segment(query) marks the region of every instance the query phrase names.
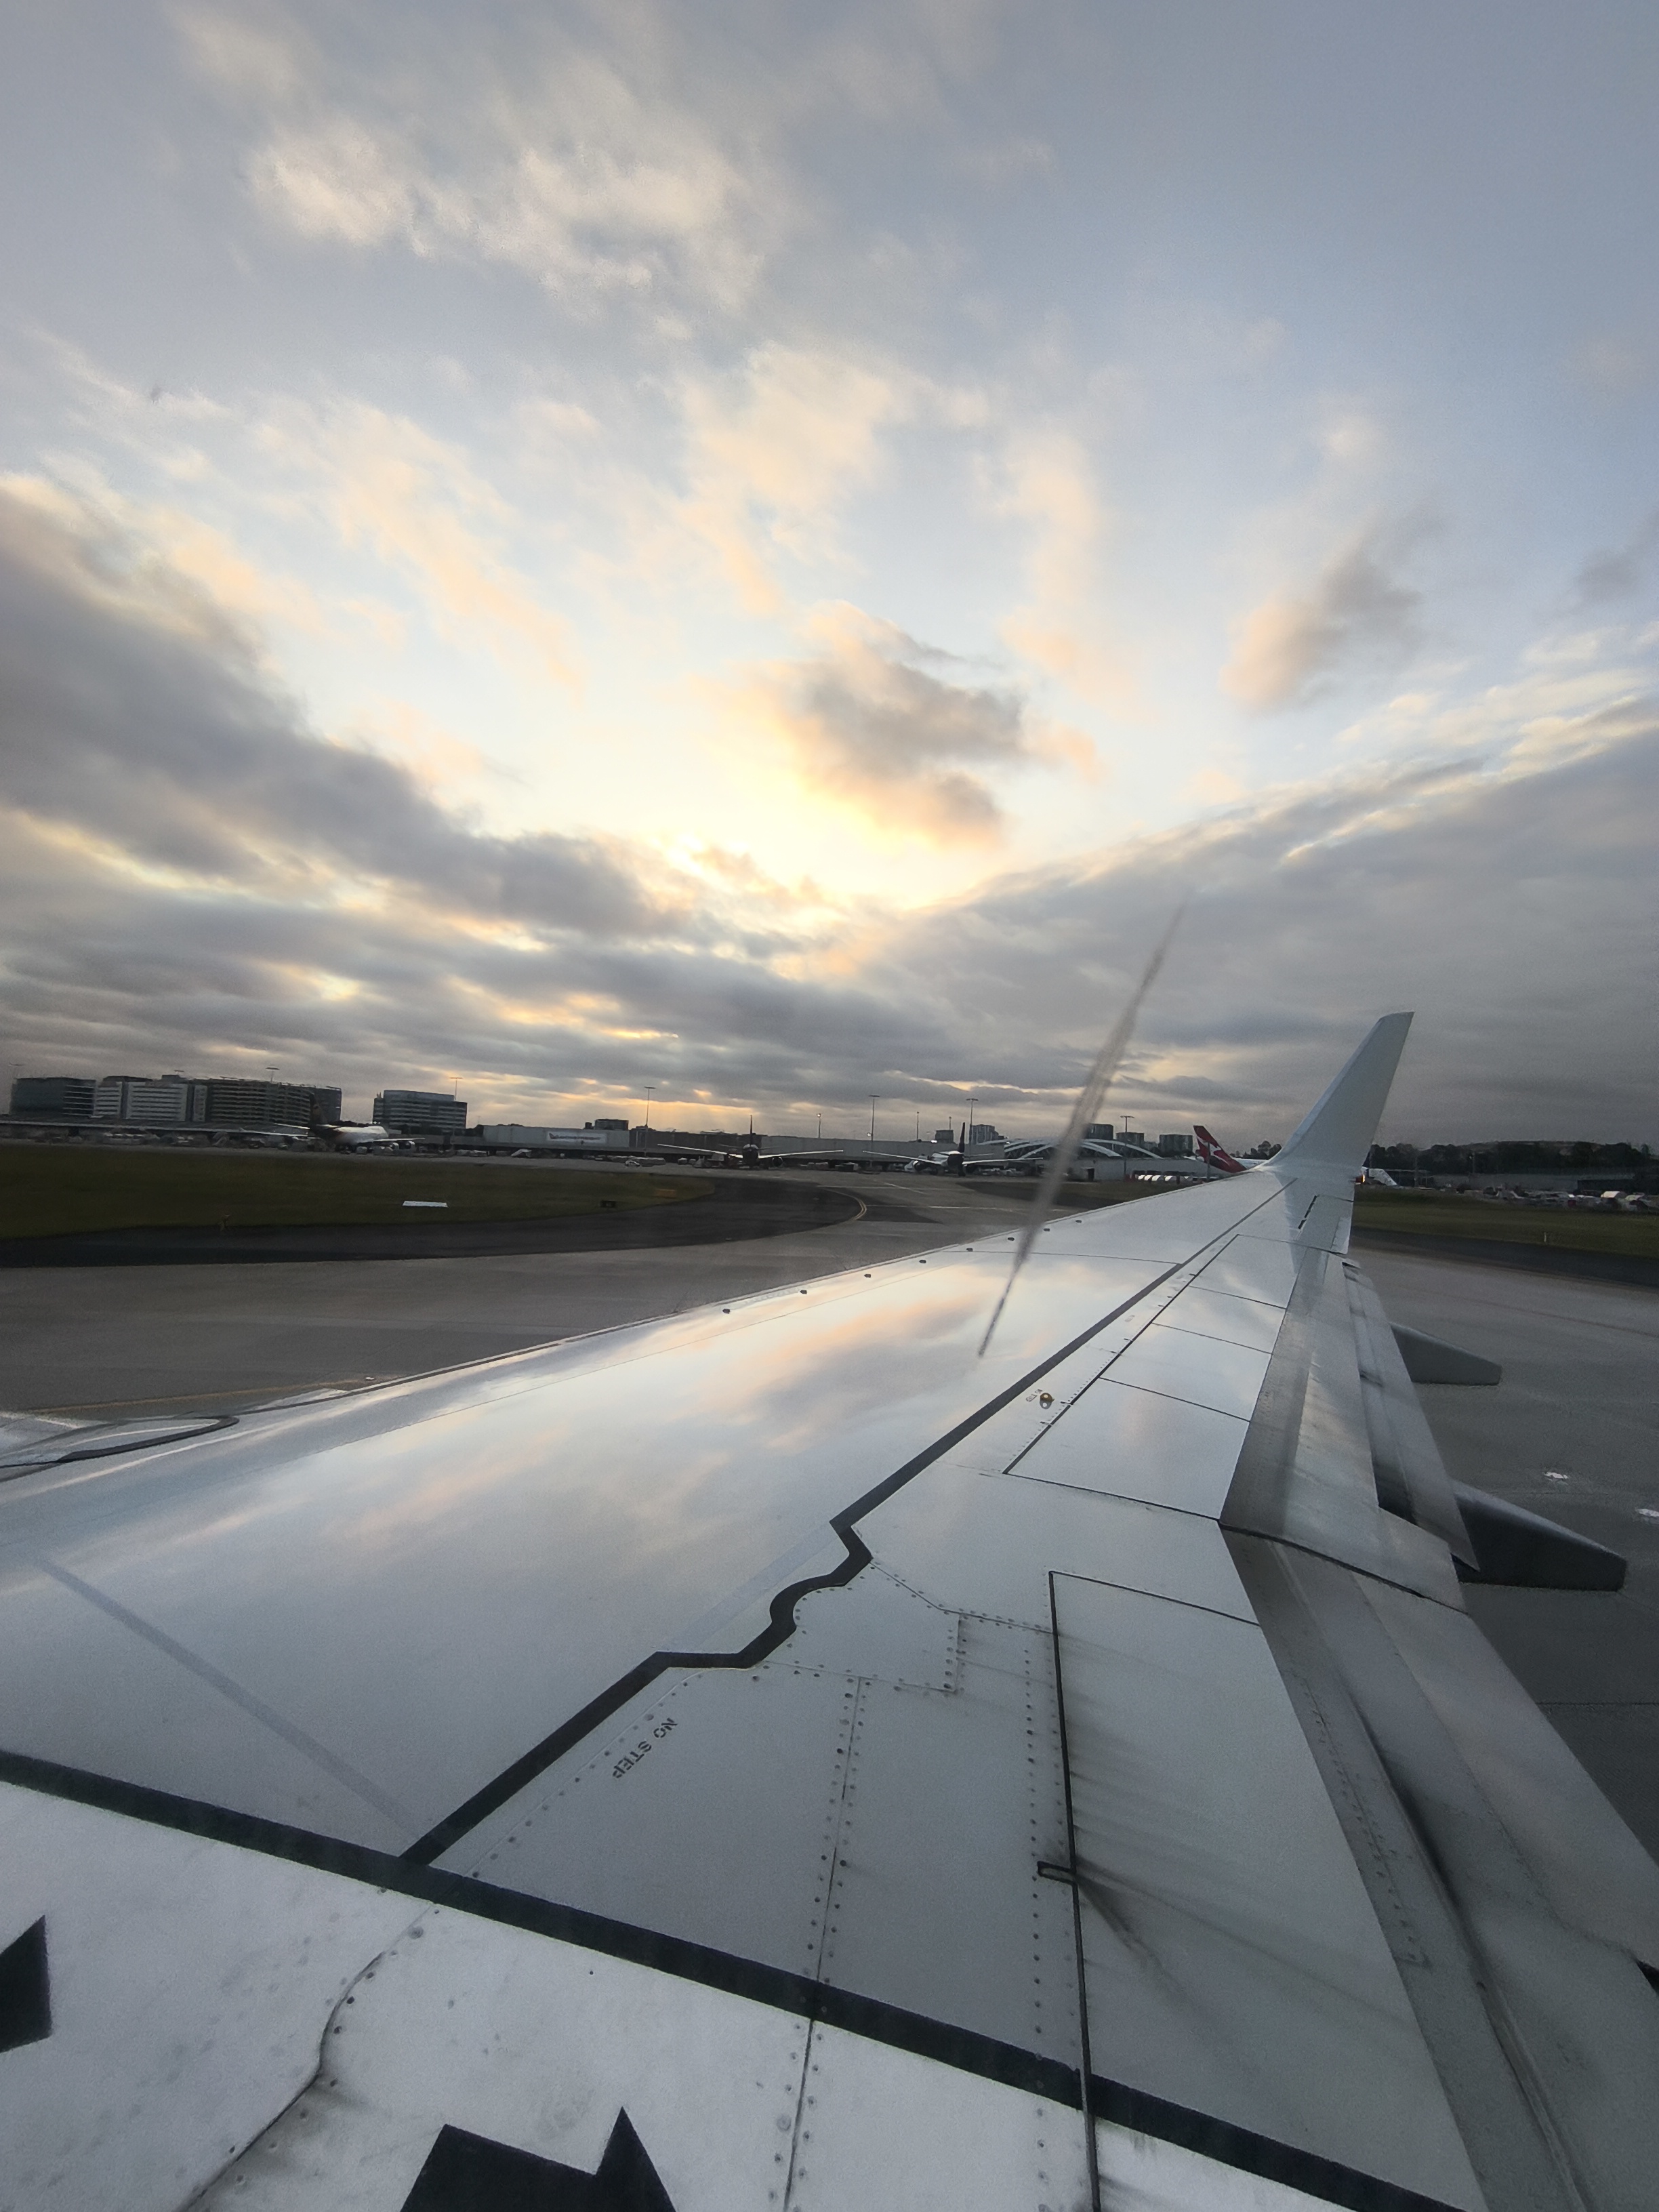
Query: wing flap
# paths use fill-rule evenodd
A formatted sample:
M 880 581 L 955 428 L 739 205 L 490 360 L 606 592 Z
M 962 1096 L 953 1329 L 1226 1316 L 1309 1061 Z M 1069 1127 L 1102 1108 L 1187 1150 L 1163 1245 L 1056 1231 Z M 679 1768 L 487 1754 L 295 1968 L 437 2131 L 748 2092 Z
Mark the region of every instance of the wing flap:
M 1462 1606 L 1455 1571 L 1443 1545 L 1429 1534 L 1379 1510 L 1353 1328 L 1341 1264 L 1329 1249 L 1306 1248 L 1221 1516 L 1224 1527 L 1279 1539 L 1422 1592 L 1451 1606 Z
M 1431 2061 L 1271 1655 L 1255 1624 L 1058 1574 L 1054 1587 L 1091 2069 L 1094 2075 L 1474 2212 L 1483 2202 Z
M 1650 2085 L 1659 2073 L 1659 2007 L 1629 1950 L 1585 1933 L 1582 1906 L 1563 1919 L 1534 1866 L 1536 1848 L 1518 1845 L 1424 1686 L 1419 1668 L 1461 1704 L 1444 1676 L 1441 1607 L 1323 1559 L 1245 1535 L 1230 1543 L 1305 1736 L 1431 2047 L 1478 2177 L 1493 2205 L 1623 2207 L 1641 2203 L 1650 2178 Z M 1522 1834 L 1551 1819 L 1527 1808 L 1527 1765 L 1503 1745 L 1504 1729 L 1485 1758 L 1511 1768 L 1496 1792 Z M 1589 1824 L 1583 1832 L 1593 1846 L 1582 1879 L 1594 1879 L 1597 1855 L 1618 1860 L 1604 1829 L 1599 1846 Z M 1459 1730 L 1477 1727 L 1480 1705 L 1496 1718 L 1502 1701 L 1477 1695 Z
M 1453 1557 L 1471 1568 L 1479 1565 L 1470 1538 L 1393 1329 L 1368 1279 L 1352 1263 L 1345 1263 L 1362 1381 L 1364 1409 L 1374 1475 L 1381 1503 L 1397 1516 L 1410 1519 L 1441 1539 Z

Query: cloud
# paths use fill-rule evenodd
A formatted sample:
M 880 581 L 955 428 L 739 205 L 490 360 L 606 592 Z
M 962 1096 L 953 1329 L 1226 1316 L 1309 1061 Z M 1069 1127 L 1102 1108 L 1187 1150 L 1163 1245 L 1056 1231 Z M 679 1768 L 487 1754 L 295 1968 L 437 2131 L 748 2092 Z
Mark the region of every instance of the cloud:
M 1135 684 L 1130 665 L 1106 617 L 1101 558 L 1108 520 L 1097 487 L 1092 459 L 1080 438 L 1051 425 L 1019 433 L 1011 440 L 1003 457 L 991 501 L 995 512 L 1028 526 L 1024 603 L 1000 625 L 1006 643 L 1086 701 L 1122 711 L 1134 705 Z
M 19 1070 L 262 1067 L 343 1084 L 360 1110 L 386 1081 L 461 1081 L 475 1109 L 538 1119 L 658 1091 L 659 1115 L 717 1125 L 753 1103 L 763 1127 L 808 1128 L 818 1104 L 830 1126 L 870 1091 L 942 1116 L 974 1093 L 1006 1127 L 1053 1127 L 1176 898 L 1199 894 L 1107 1115 L 1156 1130 L 1203 1118 L 1237 1141 L 1283 1133 L 1376 1013 L 1414 1005 L 1419 1019 L 1388 1127 L 1401 1137 L 1575 1134 L 1655 1138 L 1648 1006 L 1658 901 L 1649 830 L 1659 797 L 1659 718 L 1638 665 L 1589 669 L 1565 648 L 1463 708 L 1455 750 L 1268 795 L 1200 823 L 1069 863 L 988 879 L 970 896 L 920 912 L 868 902 L 850 912 L 720 853 L 681 869 L 643 845 L 579 835 L 496 836 L 446 808 L 404 763 L 326 740 L 273 684 L 255 636 L 137 534 L 70 500 L 30 497 L 0 489 L 0 1006 Z M 778 677 L 825 774 L 871 778 L 902 808 L 914 781 L 1020 766 L 1035 743 L 1021 702 L 854 609 L 825 613 L 810 661 Z
M 1389 1122 L 1397 1133 L 1654 1134 L 1650 1035 L 1628 1012 L 1650 1000 L 1650 948 L 1659 914 L 1646 827 L 1659 794 L 1659 708 L 1650 698 L 1584 717 L 1576 746 L 1539 762 L 1511 725 L 1510 744 L 1271 795 L 1211 820 L 1088 860 L 1005 879 L 907 924 L 889 952 L 890 988 L 953 1009 L 952 1037 L 979 1097 L 998 1113 L 1025 1118 L 1034 1091 L 1049 1089 L 1052 1115 L 1078 1084 L 1162 923 L 1185 892 L 1194 899 L 1109 1115 L 1156 1131 L 1223 1116 L 1242 1142 L 1284 1133 L 1375 1015 L 1405 1006 L 1419 1018 Z
M 170 10 L 173 24 L 191 60 L 201 75 L 233 96 L 270 102 L 289 100 L 302 88 L 314 60 L 292 25 L 277 21 L 253 21 L 221 7 L 179 6 Z
M 691 300 L 731 312 L 748 295 L 788 199 L 749 131 L 723 143 L 714 101 L 686 95 L 695 58 L 672 12 L 639 6 L 580 31 L 545 17 L 484 33 L 465 51 L 429 42 L 400 15 L 365 33 L 359 52 L 397 52 L 396 69 L 368 65 L 337 35 L 326 51 L 274 27 L 193 9 L 179 19 L 185 48 L 201 75 L 248 113 L 254 138 L 242 164 L 249 191 L 270 222 L 301 239 L 362 250 L 396 244 L 422 258 L 472 258 L 515 268 L 578 310 L 620 295 Z
M 754 349 L 731 377 L 689 386 L 684 398 L 688 493 L 681 508 L 681 521 L 716 552 L 747 608 L 757 613 L 775 613 L 786 597 L 775 574 L 780 556 L 819 556 L 836 512 L 876 477 L 881 464 L 880 431 L 911 413 L 920 391 L 916 379 L 827 350 L 769 343 Z
M 1373 525 L 1335 551 L 1304 592 L 1277 592 L 1254 609 L 1237 627 L 1232 655 L 1221 677 L 1222 688 L 1253 711 L 1266 712 L 1304 704 L 1342 679 L 1375 665 L 1397 661 L 1414 641 L 1422 594 L 1389 571 L 1402 549 L 1399 527 Z
M 662 908 L 617 853 L 597 841 L 544 836 L 501 841 L 467 831 L 436 806 L 410 773 L 370 753 L 329 743 L 309 732 L 297 708 L 274 689 L 252 635 L 186 575 L 94 509 L 0 486 L 0 795 L 33 823 L 91 842 L 127 866 L 330 902 L 342 886 L 368 881 L 417 886 L 478 921 L 509 918 L 529 927 L 597 924 L 625 933 L 662 924 Z
M 1575 584 L 1574 597 L 1582 605 L 1604 605 L 1631 596 L 1641 589 L 1651 573 L 1654 553 L 1659 549 L 1659 512 L 1648 516 L 1620 546 L 1604 550 L 1590 556 L 1582 566 Z
M 1620 400 L 1637 392 L 1650 381 L 1654 365 L 1650 349 L 1631 342 L 1627 337 L 1605 333 L 1586 340 L 1577 351 L 1574 366 L 1581 380 L 1603 398 Z
M 1030 765 L 1042 755 L 1024 700 L 1016 690 L 960 682 L 951 657 L 931 651 L 892 625 L 848 605 L 820 610 L 809 626 L 816 653 L 756 672 L 750 695 L 766 721 L 789 749 L 798 772 L 808 787 L 874 823 L 943 845 L 991 842 L 1001 833 L 1003 816 L 986 775 Z
M 862 282 L 896 242 L 887 222 L 854 241 L 836 237 L 833 211 L 846 142 L 879 132 L 996 190 L 1056 168 L 1056 155 L 1040 135 L 992 129 L 963 112 L 963 88 L 1024 54 L 1022 28 L 1000 0 L 796 11 L 739 9 L 722 20 L 647 0 L 621 7 L 482 10 L 459 40 L 441 22 L 372 0 L 345 11 L 308 9 L 306 32 L 271 9 L 226 3 L 173 10 L 186 61 L 232 112 L 246 143 L 238 167 L 243 187 L 274 229 L 310 243 L 515 269 L 584 319 L 632 304 L 647 327 L 683 336 L 688 320 L 743 319 L 777 278 L 795 297 L 809 266 L 826 298 Z M 936 234 L 915 264 L 936 281 L 940 241 Z
M 257 435 L 265 455 L 301 477 L 347 546 L 365 544 L 418 591 L 441 635 L 481 636 L 497 653 L 528 651 L 543 672 L 565 684 L 580 681 L 574 645 L 564 619 L 541 602 L 530 581 L 514 568 L 499 543 L 514 520 L 507 503 L 472 467 L 465 453 L 406 418 L 356 401 L 319 410 L 289 406 L 266 416 Z

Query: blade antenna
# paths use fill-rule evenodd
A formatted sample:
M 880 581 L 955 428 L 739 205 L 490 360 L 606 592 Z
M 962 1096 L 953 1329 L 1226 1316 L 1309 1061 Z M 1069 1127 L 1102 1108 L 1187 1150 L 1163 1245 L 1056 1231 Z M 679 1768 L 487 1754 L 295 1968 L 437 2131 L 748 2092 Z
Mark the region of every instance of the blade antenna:
M 1011 1270 L 979 1346 L 978 1357 L 983 1358 L 1007 1301 L 1055 1194 L 1073 1164 L 1086 1129 L 1096 1116 L 1101 1101 L 1126 1052 L 1141 1006 L 1161 969 L 1185 909 L 1184 900 L 1170 920 L 1122 1014 L 1101 1048 L 1073 1110 L 1065 1131 L 1049 1157 L 1016 1249 Z

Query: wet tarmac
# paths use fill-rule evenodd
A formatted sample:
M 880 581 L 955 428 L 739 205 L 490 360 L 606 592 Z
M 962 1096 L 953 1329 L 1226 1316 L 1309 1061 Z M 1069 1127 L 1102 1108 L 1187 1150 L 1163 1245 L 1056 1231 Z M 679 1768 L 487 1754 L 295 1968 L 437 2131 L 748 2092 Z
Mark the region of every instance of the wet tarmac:
M 765 1194 L 828 1196 L 832 1225 L 668 1246 L 583 1251 L 520 1250 L 461 1257 L 288 1261 L 284 1264 L 165 1265 L 0 1269 L 0 1408 L 111 1419 L 150 1412 L 223 1411 L 310 1389 L 392 1379 L 665 1315 L 963 1240 L 1022 1218 L 1032 1193 L 1026 1182 L 778 1174 L 757 1185 Z M 634 1220 L 678 1227 L 690 1207 L 643 1211 Z

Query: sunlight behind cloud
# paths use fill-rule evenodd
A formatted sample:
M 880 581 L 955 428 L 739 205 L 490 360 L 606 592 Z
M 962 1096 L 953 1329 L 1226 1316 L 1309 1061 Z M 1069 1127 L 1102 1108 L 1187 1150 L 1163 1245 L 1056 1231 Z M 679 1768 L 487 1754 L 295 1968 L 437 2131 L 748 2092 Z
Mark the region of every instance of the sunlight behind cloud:
M 995 842 L 1002 832 L 1003 811 L 988 778 L 991 774 L 1030 764 L 1039 757 L 1024 702 L 1017 691 L 959 681 L 957 664 L 857 607 L 840 604 L 818 611 L 806 628 L 815 651 L 798 661 L 773 664 L 755 672 L 747 696 L 753 708 L 788 750 L 802 779 L 817 794 L 861 815 L 878 830 L 943 844 Z

